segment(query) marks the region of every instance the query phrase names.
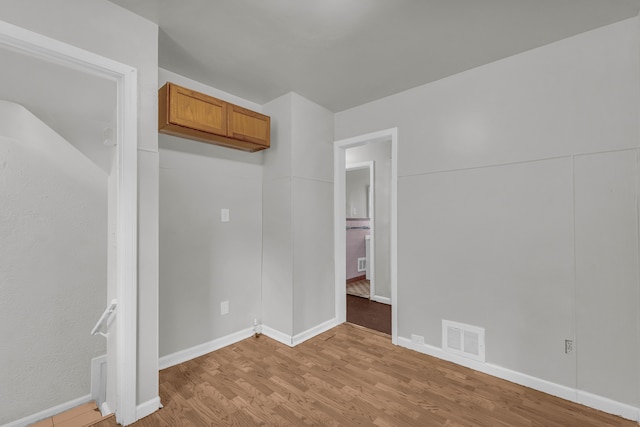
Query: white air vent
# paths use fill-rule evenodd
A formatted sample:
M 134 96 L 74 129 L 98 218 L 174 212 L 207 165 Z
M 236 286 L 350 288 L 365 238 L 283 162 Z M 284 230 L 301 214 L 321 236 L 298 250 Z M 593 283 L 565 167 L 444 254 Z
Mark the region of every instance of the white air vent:
M 443 350 L 452 353 L 483 362 L 485 362 L 485 349 L 484 340 L 485 332 L 483 328 L 445 320 L 442 320 L 442 335 L 443 339 L 442 346 Z
M 366 257 L 361 257 L 363 258 L 358 258 L 357 263 L 358 261 L 357 267 L 357 271 L 360 272 L 365 272 L 366 270 Z

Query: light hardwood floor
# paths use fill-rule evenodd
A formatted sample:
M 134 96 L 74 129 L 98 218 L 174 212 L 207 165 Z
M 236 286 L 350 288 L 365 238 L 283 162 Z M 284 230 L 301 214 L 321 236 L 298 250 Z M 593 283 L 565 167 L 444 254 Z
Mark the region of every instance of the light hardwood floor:
M 59 414 L 45 419 L 39 422 L 30 425 L 30 427 L 83 427 L 95 425 L 97 422 L 106 418 L 101 415 L 94 400 L 89 403 L 83 404 Z
M 341 426 L 367 425 L 384 426 L 581 426 L 638 426 L 635 423 L 557 398 L 450 363 L 392 345 L 389 336 L 348 324 L 343 324 L 294 348 L 290 348 L 266 337 L 251 338 L 188 362 L 160 371 L 160 394 L 164 408 L 133 425 L 138 426 L 233 426 L 274 425 L 300 426 L 304 425 Z M 114 426 L 114 420 L 100 422 L 99 427 Z

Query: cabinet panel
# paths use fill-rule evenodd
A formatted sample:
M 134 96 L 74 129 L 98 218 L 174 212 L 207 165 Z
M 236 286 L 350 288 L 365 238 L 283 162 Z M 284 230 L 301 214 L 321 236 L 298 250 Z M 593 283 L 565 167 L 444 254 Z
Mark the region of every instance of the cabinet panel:
M 228 136 L 240 140 L 256 143 L 265 147 L 269 147 L 270 143 L 270 117 L 240 107 L 235 105 L 229 104 L 228 118 Z
M 225 136 L 227 135 L 227 103 L 218 99 L 187 89 L 174 85 L 170 85 L 170 106 L 169 121 L 174 124 L 187 127 L 194 129 Z

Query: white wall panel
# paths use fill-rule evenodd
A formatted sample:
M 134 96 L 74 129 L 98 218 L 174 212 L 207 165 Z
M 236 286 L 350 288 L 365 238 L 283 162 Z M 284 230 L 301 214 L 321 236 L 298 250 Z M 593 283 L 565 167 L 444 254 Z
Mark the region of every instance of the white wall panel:
M 575 208 L 577 308 L 576 318 L 578 361 L 578 385 L 580 389 L 596 394 L 608 396 L 616 400 L 636 406 L 640 404 L 640 370 L 638 366 L 640 359 L 640 301 L 638 253 L 638 150 L 630 150 L 617 152 L 575 157 Z
M 264 170 L 263 174 L 265 181 L 271 179 L 286 177 L 291 177 L 293 170 L 293 103 L 294 93 L 289 93 L 271 101 L 263 106 L 263 113 L 270 116 L 271 120 L 271 145 L 269 149 L 264 151 Z
M 333 113 L 292 92 L 270 102 L 264 106 L 263 112 L 272 118 L 272 147 L 265 152 L 264 171 L 264 208 L 263 225 L 264 229 L 263 262 L 263 324 L 291 336 L 307 330 L 333 318 L 333 248 L 331 240 L 326 238 L 332 234 L 332 175 Z
M 262 299 L 263 323 L 271 328 L 288 335 L 293 335 L 293 244 L 292 223 L 293 219 L 292 204 L 292 185 L 291 178 L 282 178 L 275 180 L 265 180 L 263 187 L 264 206 L 263 215 L 263 282 Z
M 292 147 L 292 156 L 293 160 L 292 169 L 293 176 L 328 182 L 333 182 L 333 129 L 334 113 L 316 104 L 297 94 L 293 93 L 293 121 L 294 143 Z
M 445 319 L 486 328 L 486 354 L 487 362 L 569 386 L 575 386 L 575 355 L 564 355 L 564 338 L 573 338 L 573 294 L 571 162 L 569 158 L 556 160 L 426 175 L 400 179 L 399 197 L 403 202 L 399 220 L 399 335 L 407 338 L 413 334 L 423 335 L 427 343 L 439 347 L 441 343 L 441 320 Z
M 262 250 L 262 166 L 216 157 L 217 147 L 192 141 L 161 135 L 160 168 L 160 356 L 166 355 L 214 340 L 252 326 L 254 318 L 260 318 Z M 222 316 L 219 307 L 222 301 L 229 301 L 229 314 Z M 230 222 L 221 222 L 221 209 L 230 209 Z
M 0 424 L 4 424 L 87 395 L 90 391 L 90 364 L 92 358 L 105 354 L 105 340 L 98 336 L 91 336 L 89 332 L 105 306 L 107 290 L 107 175 L 90 160 L 24 108 L 16 104 L 0 102 L 0 299 L 0 385 Z
M 335 306 L 334 293 L 335 287 L 333 261 L 333 183 L 293 177 L 292 197 L 294 202 L 293 235 L 294 240 L 293 265 L 293 316 L 294 335 L 312 328 L 334 317 Z

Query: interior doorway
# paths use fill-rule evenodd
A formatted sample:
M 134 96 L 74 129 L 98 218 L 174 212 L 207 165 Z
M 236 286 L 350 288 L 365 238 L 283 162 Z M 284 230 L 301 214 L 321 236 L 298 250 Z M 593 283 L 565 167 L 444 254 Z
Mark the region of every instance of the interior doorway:
M 385 304 L 391 307 L 391 337 L 394 344 L 397 340 L 397 192 L 397 129 L 395 128 L 351 138 L 337 141 L 334 146 L 334 226 L 336 297 L 336 317 L 338 324 L 347 321 L 347 306 L 352 302 L 347 295 L 347 278 L 354 273 L 347 273 L 347 269 L 352 270 L 353 265 L 348 265 L 347 256 L 347 233 L 351 230 L 363 230 L 368 221 L 371 229 L 370 246 L 370 266 L 369 279 L 373 278 L 370 288 L 369 299 L 374 302 Z M 347 219 L 354 211 L 356 216 L 366 208 L 357 207 L 357 200 L 353 200 L 356 206 L 349 206 L 347 199 L 347 169 L 368 167 L 370 161 L 370 178 L 375 194 L 368 197 L 371 206 L 367 206 L 368 214 L 363 218 L 353 217 L 349 219 L 363 222 L 354 222 Z M 376 179 L 375 172 L 379 166 L 374 159 L 375 155 L 371 154 L 374 147 L 378 149 L 388 147 L 387 171 L 388 179 L 386 186 L 387 198 L 380 197 L 380 179 Z M 385 231 L 386 238 L 381 237 Z M 386 217 L 385 222 L 379 219 Z
M 31 109 L 43 108 L 39 114 L 43 122 L 53 128 L 66 120 L 77 121 L 71 133 L 78 132 L 77 136 L 88 130 L 86 121 L 67 113 L 75 108 L 89 109 L 93 104 L 73 105 L 73 101 L 87 95 L 88 87 L 82 87 L 83 82 L 98 83 L 98 92 L 104 89 L 109 92 L 100 95 L 111 101 L 110 120 L 113 124 L 108 132 L 102 132 L 97 138 L 102 145 L 102 136 L 109 141 L 107 161 L 99 160 L 100 144 L 95 152 L 80 149 L 95 163 L 109 170 L 110 187 L 108 217 L 109 248 L 104 250 L 112 253 L 110 274 L 113 278 L 113 286 L 104 302 L 107 307 L 109 298 L 118 299 L 115 320 L 109 329 L 107 352 L 110 363 L 107 397 L 111 410 L 115 411 L 117 421 L 124 425 L 136 421 L 137 240 L 137 71 L 131 67 L 4 22 L 0 21 L 0 54 L 12 57 L 11 64 L 3 60 L 3 64 L 17 65 L 14 61 L 32 65 L 22 69 L 24 75 L 3 82 L 4 98 L 20 97 L 7 104 L 31 103 Z M 50 72 L 55 75 L 61 70 L 78 78 L 72 90 L 52 98 L 40 97 L 48 92 L 56 94 L 56 82 L 45 79 L 41 83 L 37 77 L 38 72 L 44 71 L 41 77 Z M 82 397 L 30 414 L 16 421 L 22 425 L 53 415 L 86 398 Z M 78 250 L 58 240 L 58 251 Z M 53 155 L 51 146 L 42 144 L 42 152 Z M 37 384 L 38 376 L 34 370 L 27 378 Z M 81 179 L 72 176 L 70 180 L 80 187 L 84 184 Z M 68 110 L 65 114 L 59 113 L 56 108 L 65 105 Z M 89 322 L 86 326 L 87 337 L 93 324 Z M 38 328 L 38 324 L 29 323 L 23 326 Z M 22 87 L 10 87 L 18 83 L 31 85 Z M 57 170 L 64 171 L 64 164 L 58 164 Z M 47 236 L 41 236 L 33 241 L 46 240 Z M 71 318 L 75 312 L 71 310 L 65 314 Z M 99 311 L 94 315 L 94 320 L 101 316 Z M 13 141 L 10 136 L 5 136 L 5 141 Z M 95 110 L 93 117 L 101 117 Z M 45 335 L 42 339 L 56 339 Z M 40 101 L 50 105 L 37 105 Z M 57 303 L 53 299 L 48 307 Z M 43 192 L 42 199 L 49 197 Z M 39 83 L 48 84 L 38 88 Z M 34 68 L 33 61 L 39 63 Z M 40 365 L 37 369 L 47 369 Z M 79 262 L 77 268 L 84 266 Z M 15 335 L 22 336 L 18 330 Z M 47 286 L 46 282 L 38 286 Z M 38 409 L 28 408 L 32 412 Z M 95 105 L 99 110 L 103 107 Z
M 391 321 L 389 263 L 389 218 L 390 202 L 389 198 L 390 176 L 390 141 L 380 141 L 346 149 L 345 153 L 346 169 L 345 185 L 346 221 L 346 264 L 347 322 L 391 335 Z M 381 275 L 382 291 L 376 289 L 376 274 Z M 381 237 L 382 247 L 376 247 L 377 236 Z M 379 224 L 376 220 L 377 215 L 384 219 Z

